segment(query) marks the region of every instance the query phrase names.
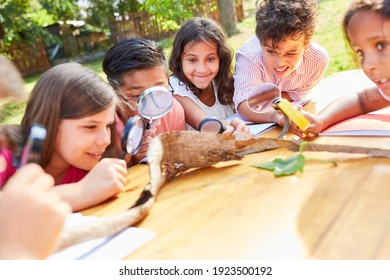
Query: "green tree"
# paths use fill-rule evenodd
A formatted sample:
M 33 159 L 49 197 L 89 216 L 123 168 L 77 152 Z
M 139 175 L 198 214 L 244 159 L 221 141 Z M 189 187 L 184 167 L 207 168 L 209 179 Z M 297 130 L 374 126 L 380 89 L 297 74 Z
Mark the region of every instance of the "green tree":
M 218 2 L 219 6 L 220 16 L 221 23 L 225 30 L 228 35 L 229 36 L 233 36 L 232 35 L 237 33 L 238 32 L 236 24 L 237 24 L 236 12 L 235 7 L 235 1 L 233 0 L 219 0 Z
M 175 30 L 179 28 L 184 21 L 190 18 L 194 15 L 194 11 L 198 5 L 200 5 L 205 1 L 199 0 L 145 0 L 142 9 L 153 15 L 157 17 L 161 23 L 164 30 Z
M 140 10 L 141 4 L 136 0 L 120 0 L 116 1 L 98 0 L 90 0 L 87 8 L 86 9 L 87 16 L 86 21 L 91 25 L 99 28 L 103 30 L 107 29 L 109 20 L 113 18 L 114 16 L 123 15 L 127 13 L 136 12 Z
M 34 41 L 39 35 L 49 36 L 47 31 L 42 27 L 60 20 L 75 19 L 80 16 L 80 9 L 78 5 L 76 5 L 77 0 L 6 0 L 0 3 L 0 22 L 4 29 L 4 36 L 2 40 L 5 45 L 11 44 L 12 42 L 19 41 Z

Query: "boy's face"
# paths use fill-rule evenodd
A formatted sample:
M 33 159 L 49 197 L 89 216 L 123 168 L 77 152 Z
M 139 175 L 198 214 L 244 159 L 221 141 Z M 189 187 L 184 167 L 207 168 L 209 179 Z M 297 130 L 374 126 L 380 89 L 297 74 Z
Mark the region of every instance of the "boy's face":
M 274 75 L 279 79 L 285 78 L 295 70 L 297 69 L 301 62 L 303 57 L 304 52 L 307 47 L 306 39 L 305 36 L 301 36 L 298 38 L 288 38 L 281 41 L 273 47 L 272 40 L 267 40 L 264 45 L 261 46 L 263 53 L 263 57 L 266 69 Z
M 137 109 L 137 101 L 138 97 L 148 88 L 156 86 L 162 86 L 168 89 L 168 80 L 169 80 L 166 69 L 163 65 L 155 66 L 151 68 L 133 71 L 124 75 L 123 78 L 123 85 L 117 89 L 121 93 L 127 97 L 130 107 Z M 136 109 L 133 113 L 138 114 Z

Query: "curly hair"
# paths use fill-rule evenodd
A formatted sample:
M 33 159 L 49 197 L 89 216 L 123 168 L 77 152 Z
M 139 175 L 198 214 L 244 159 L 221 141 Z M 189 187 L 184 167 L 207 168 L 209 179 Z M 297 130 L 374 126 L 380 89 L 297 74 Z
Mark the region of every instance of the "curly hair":
M 218 90 L 217 96 L 220 103 L 224 105 L 233 104 L 233 79 L 232 75 L 231 64 L 233 57 L 231 49 L 228 46 L 225 39 L 225 35 L 219 24 L 212 19 L 199 17 L 195 17 L 183 24 L 176 34 L 173 44 L 171 55 L 169 61 L 169 68 L 173 76 L 175 76 L 189 88 L 196 96 L 200 96 L 201 90 L 195 87 L 186 77 L 183 71 L 181 59 L 184 49 L 187 44 L 202 41 L 206 42 L 210 40 L 217 44 L 217 49 L 220 60 L 219 70 L 215 80 Z
M 273 47 L 286 38 L 298 39 L 305 35 L 305 43 L 309 43 L 314 33 L 316 26 L 318 13 L 316 0 L 259 0 L 255 2 L 257 7 L 256 18 L 256 35 L 263 46 L 267 40 L 272 40 Z

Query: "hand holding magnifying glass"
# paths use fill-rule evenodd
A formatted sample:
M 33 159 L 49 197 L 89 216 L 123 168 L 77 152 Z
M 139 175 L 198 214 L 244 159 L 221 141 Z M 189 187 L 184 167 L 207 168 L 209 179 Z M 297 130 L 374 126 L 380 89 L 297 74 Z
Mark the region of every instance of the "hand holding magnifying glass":
M 258 113 L 267 113 L 274 110 L 272 105 L 274 98 L 281 97 L 281 93 L 279 88 L 275 85 L 271 83 L 262 83 L 251 90 L 251 91 L 248 95 L 247 102 L 249 107 L 253 112 Z
M 144 143 L 144 138 L 147 134 L 145 130 L 150 128 L 153 122 L 158 120 L 169 112 L 173 105 L 173 98 L 172 93 L 162 86 L 157 86 L 146 89 L 139 97 L 137 101 L 139 116 L 132 117 L 127 122 L 121 138 L 121 146 L 123 151 L 120 158 L 124 158 L 126 154 L 134 155 L 138 153 Z M 142 158 L 141 162 L 146 161 L 146 158 Z
M 40 164 L 41 158 L 41 152 L 46 136 L 46 128 L 39 124 L 33 124 L 30 129 L 29 135 L 26 143 L 23 149 L 20 162 L 20 168 L 28 163 L 35 163 Z
M 144 120 L 138 116 L 136 116 L 129 119 L 126 124 L 121 138 L 121 143 L 122 153 L 119 159 L 123 159 L 127 154 L 134 155 L 137 153 L 141 146 L 145 131 L 146 124 Z

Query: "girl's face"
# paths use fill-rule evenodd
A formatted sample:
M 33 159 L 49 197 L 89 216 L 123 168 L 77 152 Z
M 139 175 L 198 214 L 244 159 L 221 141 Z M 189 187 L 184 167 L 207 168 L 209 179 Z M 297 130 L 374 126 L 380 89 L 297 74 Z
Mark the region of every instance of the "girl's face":
M 159 65 L 151 68 L 133 71 L 123 76 L 123 85 L 117 89 L 128 98 L 128 102 L 130 107 L 134 109 L 134 115 L 138 115 L 137 106 L 137 100 L 139 96 L 143 93 L 143 91 L 151 87 L 158 86 L 162 86 L 168 89 L 168 79 L 167 71 L 164 65 Z
M 220 60 L 218 54 L 217 44 L 210 40 L 206 42 L 202 41 L 196 42 L 191 42 L 186 45 L 181 56 L 181 62 L 184 74 L 189 81 L 196 87 L 203 90 L 209 87 L 213 79 L 217 76 L 219 69 Z
M 63 169 L 71 165 L 81 169 L 89 171 L 97 164 L 108 145 L 111 143 L 111 132 L 110 128 L 114 125 L 114 120 L 115 104 L 109 108 L 99 113 L 79 119 L 65 119 L 61 120 L 59 125 L 53 153 L 49 164 L 57 169 Z
M 347 33 L 349 39 L 352 47 L 359 57 L 362 69 L 371 80 L 388 96 L 390 96 L 390 20 L 384 18 L 378 14 L 372 11 L 361 11 L 352 16 L 348 24 Z
M 300 36 L 298 39 L 290 38 L 283 40 L 273 47 L 272 40 L 266 40 L 265 45 L 260 47 L 262 48 L 264 62 L 266 69 L 279 79 L 285 78 L 298 68 L 302 61 L 303 55 L 307 45 L 305 36 Z

